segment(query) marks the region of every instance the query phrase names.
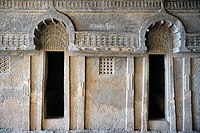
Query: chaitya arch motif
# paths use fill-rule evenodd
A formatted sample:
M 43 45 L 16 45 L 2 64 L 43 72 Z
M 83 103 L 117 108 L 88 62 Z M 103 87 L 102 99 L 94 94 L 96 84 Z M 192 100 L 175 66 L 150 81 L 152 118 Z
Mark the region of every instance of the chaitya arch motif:
M 62 51 L 66 49 L 68 45 L 69 41 L 68 43 L 69 36 L 65 26 L 64 23 L 58 20 L 54 19 L 47 19 L 38 24 L 38 28 L 34 30 L 36 31 L 34 33 L 35 37 L 34 40 L 36 45 L 36 49 L 44 49 L 46 51 L 50 51 L 54 50 L 58 51 L 62 50 Z
M 160 12 L 152 17 L 148 18 L 143 24 L 140 30 L 139 40 L 140 48 L 138 50 L 145 52 L 147 51 L 146 42 L 146 35 L 148 31 L 149 33 L 150 28 L 154 27 L 156 23 L 160 23 L 160 25 L 161 25 L 165 24 L 170 30 L 172 32 L 173 38 L 173 47 L 169 48 L 172 49 L 170 50 L 176 53 L 177 52 L 186 52 L 190 51 L 186 48 L 185 44 L 186 34 L 185 29 L 181 21 L 175 17 L 171 15 L 170 15 L 162 8 Z
M 30 35 L 29 37 L 30 43 L 35 45 L 36 49 L 38 50 L 40 45 L 42 45 L 38 43 L 41 43 L 39 38 L 43 35 L 41 35 L 42 31 L 44 32 L 44 29 L 47 27 L 54 27 L 53 29 L 57 28 L 61 28 L 62 30 L 56 32 L 64 32 L 64 31 L 68 32 L 68 46 L 64 49 L 68 50 L 71 49 L 69 50 L 75 49 L 74 45 L 75 39 L 75 31 L 74 26 L 70 19 L 66 16 L 60 13 L 53 9 L 52 9 L 47 13 L 42 15 L 35 21 L 33 23 L 29 31 L 30 32 L 29 35 Z M 56 26 L 51 26 L 54 25 Z M 61 39 L 60 36 L 59 38 Z M 62 42 L 58 42 L 60 43 Z M 62 44 L 58 44 L 60 45 Z
M 160 22 L 155 23 L 155 25 L 151 25 L 149 30 L 146 35 L 146 45 L 149 53 L 165 54 L 169 52 L 170 52 L 171 48 L 172 50 L 174 46 L 172 45 L 174 44 L 173 41 L 173 35 L 171 31 L 168 26 L 169 26 L 168 23 L 162 22 Z

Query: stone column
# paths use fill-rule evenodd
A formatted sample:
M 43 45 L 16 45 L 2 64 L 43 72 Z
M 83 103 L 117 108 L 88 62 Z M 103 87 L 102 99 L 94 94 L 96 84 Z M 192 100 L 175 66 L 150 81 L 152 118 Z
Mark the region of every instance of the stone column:
M 147 131 L 148 115 L 148 76 L 149 78 L 148 72 L 148 68 L 149 64 L 148 66 L 149 61 L 148 59 L 148 55 L 145 55 L 145 57 L 143 57 L 143 66 L 140 67 L 143 67 L 143 80 L 142 95 L 142 106 L 141 121 L 141 131 L 145 131 L 143 132 Z
M 126 113 L 125 128 L 127 130 L 134 130 L 134 85 L 133 81 L 134 77 L 134 57 L 128 57 L 127 60 L 127 80 L 126 85 L 127 83 L 126 88 Z
M 183 129 L 181 130 L 186 131 L 192 131 L 192 120 L 191 103 L 191 98 L 190 81 L 190 58 L 183 58 L 183 64 L 182 68 L 183 72 L 182 85 L 183 89 L 182 87 L 183 101 Z
M 77 93 L 78 93 L 77 95 L 78 99 L 77 102 L 78 100 L 77 107 L 77 129 L 80 130 L 84 130 L 85 112 L 85 57 L 77 57 L 79 58 L 78 61 L 78 85 L 77 90 L 78 88 Z

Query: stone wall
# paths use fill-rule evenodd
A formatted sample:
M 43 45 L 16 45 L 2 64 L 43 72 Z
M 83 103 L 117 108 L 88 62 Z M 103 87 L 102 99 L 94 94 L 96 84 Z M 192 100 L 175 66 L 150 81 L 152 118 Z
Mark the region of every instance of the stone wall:
M 200 108 L 199 89 L 200 37 L 200 1 L 196 0 L 192 1 L 185 1 L 167 0 L 163 2 L 159 0 L 150 1 L 122 0 L 105 0 L 101 1 L 95 0 L 91 1 L 85 0 L 71 0 L 67 1 L 63 0 L 38 0 L 34 1 L 30 0 L 2 0 L 0 3 L 0 128 L 12 128 L 20 130 L 44 130 L 46 129 L 87 131 L 91 130 L 96 131 L 116 130 L 123 131 L 156 131 L 160 132 L 175 131 L 200 131 Z M 46 106 L 45 102 L 46 76 L 48 72 L 47 65 L 47 57 L 46 52 L 53 52 L 64 52 L 64 116 L 60 118 L 46 118 Z M 161 119 L 149 119 L 148 114 L 149 100 L 149 54 L 159 55 L 158 54 L 164 55 L 165 73 L 165 118 Z

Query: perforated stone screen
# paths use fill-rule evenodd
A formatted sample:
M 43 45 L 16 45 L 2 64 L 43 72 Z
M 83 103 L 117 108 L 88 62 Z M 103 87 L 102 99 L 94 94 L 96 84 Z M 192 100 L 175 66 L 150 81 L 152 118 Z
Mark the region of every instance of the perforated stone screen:
M 105 74 L 109 75 L 112 74 L 110 75 L 114 74 L 114 58 L 100 58 L 99 64 L 100 62 L 99 71 L 100 76 L 101 74 Z
M 1 57 L 0 58 L 0 74 L 7 73 L 10 71 L 10 58 L 8 57 L 3 56 Z

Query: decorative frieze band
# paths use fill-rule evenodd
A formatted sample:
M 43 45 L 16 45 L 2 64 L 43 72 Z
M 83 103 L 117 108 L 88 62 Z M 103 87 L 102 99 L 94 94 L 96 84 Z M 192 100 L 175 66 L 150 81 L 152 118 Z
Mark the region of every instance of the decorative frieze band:
M 173 10 L 200 10 L 200 1 L 196 0 L 184 1 L 186 0 L 181 1 L 173 0 L 175 1 L 165 2 L 164 5 L 166 8 L 166 9 Z
M 159 10 L 161 7 L 161 0 L 148 1 L 144 0 L 137 1 L 135 0 L 0 0 L 0 9 L 9 9 L 30 10 L 41 10 L 48 9 L 49 7 L 49 3 L 52 2 L 54 3 L 54 7 L 59 10 L 64 11 L 94 11 L 115 10 Z M 185 0 L 179 1 L 175 0 L 171 1 L 165 1 L 164 5 L 167 10 L 199 10 L 200 8 L 200 1 L 196 0 Z
M 193 34 L 187 34 L 186 39 L 186 46 L 193 51 L 200 51 L 200 33 L 195 33 Z
M 73 10 L 80 11 L 90 11 L 116 10 L 130 10 L 128 11 L 135 10 L 157 10 L 161 9 L 161 2 L 160 0 L 150 1 L 142 0 L 138 1 L 130 0 L 100 0 L 102 1 L 96 0 L 89 1 L 87 0 L 57 0 L 53 2 L 56 9 L 64 11 L 75 11 Z M 164 5 L 166 9 L 171 10 L 177 9 L 178 10 L 199 10 L 200 8 L 200 1 L 193 0 L 183 1 L 174 1 L 176 0 L 167 2 L 165 2 Z
M 159 1 L 141 1 L 125 0 L 127 1 L 121 0 L 100 0 L 102 1 L 96 0 L 91 1 L 85 0 L 69 0 L 67 1 L 59 0 L 54 2 L 55 3 L 55 7 L 62 10 L 77 10 L 75 9 L 82 10 L 86 10 L 91 9 L 97 10 L 110 9 L 114 10 L 116 9 L 120 10 L 129 9 L 149 9 L 160 9 L 160 6 L 161 2 Z
M 76 39 L 75 46 L 80 50 L 86 50 L 99 51 L 103 50 L 108 51 L 120 51 L 133 52 L 136 48 L 140 47 L 138 45 L 138 36 L 137 34 L 129 33 L 115 33 L 97 32 L 77 32 L 76 35 Z
M 11 9 L 27 10 L 39 10 L 48 9 L 49 4 L 48 1 L 49 0 L 0 0 L 0 9 L 8 9 L 13 8 Z
M 28 46 L 29 48 L 28 44 L 29 46 L 28 39 L 28 34 L 24 33 L 18 33 L 16 34 L 2 34 L 1 37 L 0 50 L 24 50 L 29 49 Z

